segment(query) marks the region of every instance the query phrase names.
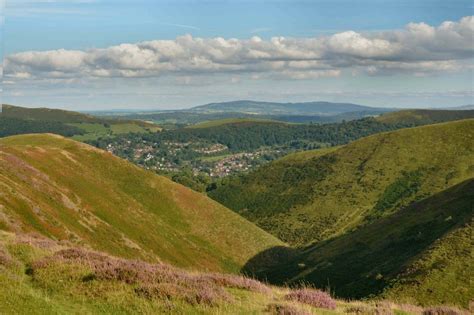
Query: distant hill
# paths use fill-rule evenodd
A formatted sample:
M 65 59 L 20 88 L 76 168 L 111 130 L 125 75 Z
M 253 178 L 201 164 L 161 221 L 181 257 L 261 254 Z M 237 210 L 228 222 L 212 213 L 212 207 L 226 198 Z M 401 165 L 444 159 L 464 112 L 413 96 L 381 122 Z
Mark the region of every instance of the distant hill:
M 138 120 L 130 120 L 103 118 L 96 117 L 86 114 L 70 111 L 56 109 L 42 108 L 27 108 L 10 105 L 3 105 L 0 115 L 0 121 L 4 123 L 0 127 L 0 137 L 19 134 L 32 133 L 41 133 L 48 132 L 70 137 L 73 137 L 78 140 L 90 140 L 111 135 L 132 132 L 143 133 L 159 131 L 161 128 L 154 124 Z
M 363 112 L 368 111 L 380 113 L 390 111 L 392 109 L 376 108 L 348 103 L 313 102 L 289 103 L 264 102 L 245 100 L 239 100 L 241 101 L 236 101 L 216 103 L 212 103 L 191 108 L 191 109 L 187 111 L 210 113 L 236 112 L 259 115 L 319 115 L 328 116 L 351 112 Z
M 165 178 L 143 170 L 110 154 L 87 145 L 57 136 L 40 134 L 9 137 L 0 139 L 0 230 L 25 233 L 35 232 L 52 239 L 65 240 L 126 258 L 138 258 L 150 261 L 162 261 L 192 269 L 237 272 L 250 257 L 272 246 L 279 246 L 284 244 L 236 214 L 203 195 L 192 191 Z
M 313 144 L 319 146 L 339 145 L 374 133 L 397 129 L 406 126 L 399 124 L 387 124 L 376 121 L 373 117 L 345 122 L 320 125 L 316 124 L 291 124 L 268 120 L 242 119 L 232 119 L 213 121 L 204 123 L 196 128 L 190 127 L 167 131 L 150 135 L 142 136 L 151 141 L 205 142 L 218 143 L 226 146 L 233 152 L 258 149 L 265 146 L 286 145 L 291 145 L 296 148 L 306 144 Z
M 67 123 L 103 123 L 104 120 L 97 118 L 93 116 L 76 112 L 57 109 L 43 108 L 29 108 L 10 105 L 4 104 L 2 108 L 1 115 L 2 117 L 19 118 L 29 120 L 51 121 Z
M 208 193 L 211 197 L 237 212 L 283 240 L 295 245 L 302 245 L 317 241 L 327 240 L 373 220 L 390 215 L 412 202 L 437 193 L 474 176 L 474 121 L 472 119 L 376 134 L 353 142 L 330 152 L 309 151 L 289 156 L 266 165 L 247 175 L 225 179 L 217 189 Z
M 444 108 L 442 109 L 449 110 L 474 110 L 474 104 L 467 104 L 469 105 L 465 105 L 453 107 Z
M 303 249 L 281 265 L 264 271 L 260 270 L 260 277 L 279 283 L 288 282 L 294 284 L 301 281 L 319 286 L 329 285 L 338 296 L 352 299 L 367 297 L 375 294 L 401 302 L 428 305 L 440 303 L 460 305 L 467 308 L 474 293 L 474 287 L 470 279 L 474 278 L 472 248 L 472 234 L 474 230 L 474 180 L 472 178 L 428 197 L 416 201 L 393 214 L 333 239 Z M 246 269 L 256 268 L 250 261 Z
M 442 122 L 474 118 L 474 110 L 436 110 L 416 109 L 411 110 L 403 110 L 384 114 L 375 118 L 380 122 L 393 124 L 394 123 L 398 123 L 418 125 L 430 124 Z
M 226 118 L 228 119 L 223 119 L 207 121 L 192 125 L 187 128 L 191 129 L 208 128 L 212 127 L 216 127 L 230 124 L 259 123 L 270 123 L 283 124 L 283 122 L 267 119 L 245 118 Z

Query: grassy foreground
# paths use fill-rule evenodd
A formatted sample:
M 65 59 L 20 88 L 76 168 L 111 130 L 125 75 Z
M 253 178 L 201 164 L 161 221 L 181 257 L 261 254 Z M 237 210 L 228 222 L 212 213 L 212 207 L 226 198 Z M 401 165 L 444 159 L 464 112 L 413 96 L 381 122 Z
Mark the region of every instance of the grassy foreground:
M 67 242 L 57 242 L 40 237 L 0 232 L 0 312 L 11 314 L 86 314 L 90 313 L 127 314 L 162 314 L 166 313 L 179 314 L 288 314 L 292 315 L 323 314 L 458 314 L 468 313 L 455 308 L 445 306 L 425 308 L 385 301 L 350 302 L 332 299 L 327 293 L 312 289 L 292 289 L 281 287 L 273 287 L 251 279 L 238 276 L 213 273 L 190 273 L 165 264 L 151 264 L 133 260 L 120 259 L 104 254 L 73 246 Z

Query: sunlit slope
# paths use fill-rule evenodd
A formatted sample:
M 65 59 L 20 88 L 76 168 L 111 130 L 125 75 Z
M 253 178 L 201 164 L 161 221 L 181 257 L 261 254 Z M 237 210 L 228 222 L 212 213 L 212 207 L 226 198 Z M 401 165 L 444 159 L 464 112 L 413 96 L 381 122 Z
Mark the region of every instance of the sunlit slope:
M 44 134 L 17 136 L 0 139 L 0 228 L 8 231 L 38 232 L 50 238 L 77 242 L 108 253 L 124 257 L 144 259 L 154 261 L 159 259 L 183 267 L 215 270 L 236 271 L 252 256 L 269 247 L 282 244 L 281 242 L 229 210 L 201 194 L 192 191 L 165 178 L 143 170 L 125 161 L 90 146 L 57 136 Z
M 414 203 L 398 212 L 336 238 L 301 250 L 295 257 L 270 270 L 261 272 L 260 276 L 275 282 L 286 282 L 297 283 L 301 281 L 308 282 L 318 286 L 330 285 L 337 295 L 348 298 L 361 298 L 376 294 L 387 296 L 394 300 L 426 305 L 435 304 L 450 304 L 461 305 L 467 308 L 470 300 L 474 296 L 473 271 L 474 257 L 472 253 L 472 245 L 474 206 L 474 179 L 470 179 L 432 196 Z
M 257 118 L 228 118 L 226 119 L 221 119 L 202 122 L 194 125 L 189 126 L 188 128 L 193 129 L 205 128 L 216 127 L 229 124 L 253 123 L 265 123 L 282 124 L 286 124 L 283 122 L 269 119 Z
M 346 232 L 360 225 L 394 213 L 411 202 L 425 198 L 474 176 L 474 119 L 406 129 L 373 135 L 356 141 L 330 152 L 311 151 L 290 156 L 269 164 L 243 177 L 230 180 L 216 190 L 210 193 L 211 197 L 253 221 L 271 233 L 292 244 L 301 245 L 330 238 Z
M 108 136 L 132 132 L 139 133 L 157 132 L 162 129 L 158 126 L 148 122 L 137 120 L 126 120 L 103 118 L 96 117 L 78 112 L 46 108 L 27 108 L 3 104 L 0 113 L 0 122 L 6 126 L 0 125 L 0 137 L 20 134 L 33 133 L 44 133 L 49 132 L 66 136 L 82 141 L 95 139 Z
M 407 124 L 420 125 L 451 121 L 466 119 L 470 119 L 474 118 L 474 110 L 441 110 L 419 109 L 411 109 L 407 110 L 402 110 L 400 111 L 387 113 L 379 116 L 375 119 L 381 122 L 390 124 L 399 123 Z

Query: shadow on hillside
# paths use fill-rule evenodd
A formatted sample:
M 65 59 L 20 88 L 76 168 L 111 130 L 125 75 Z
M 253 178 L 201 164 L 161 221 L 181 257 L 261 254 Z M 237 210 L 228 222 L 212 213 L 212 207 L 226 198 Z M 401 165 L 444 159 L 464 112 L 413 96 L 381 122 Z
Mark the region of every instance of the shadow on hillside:
M 474 179 L 469 179 L 446 190 L 414 203 L 387 217 L 381 218 L 356 230 L 340 236 L 326 242 L 299 249 L 280 246 L 265 250 L 249 260 L 242 269 L 242 273 L 273 284 L 296 284 L 303 282 L 322 288 L 329 287 L 338 296 L 344 298 L 364 298 L 381 292 L 395 279 L 400 276 L 408 283 L 417 283 L 419 277 L 429 277 L 432 270 L 439 267 L 435 265 L 410 268 L 411 264 L 435 244 L 439 240 L 455 229 L 465 226 L 472 220 L 474 213 Z M 448 265 L 449 261 L 441 259 L 438 265 Z M 453 259 L 464 253 L 451 253 Z
M 279 266 L 286 264 L 291 261 L 295 260 L 298 256 L 299 250 L 294 248 L 283 246 L 276 246 L 261 252 L 253 257 L 249 260 L 247 262 L 241 270 L 242 273 L 259 279 L 267 281 L 267 275 L 273 271 L 279 268 Z

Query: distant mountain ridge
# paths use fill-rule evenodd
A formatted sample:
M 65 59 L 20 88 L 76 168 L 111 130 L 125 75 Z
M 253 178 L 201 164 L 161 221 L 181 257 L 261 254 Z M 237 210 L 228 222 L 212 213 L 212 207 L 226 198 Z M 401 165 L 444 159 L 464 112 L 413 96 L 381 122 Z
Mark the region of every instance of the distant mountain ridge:
M 209 113 L 228 112 L 240 112 L 258 115 L 334 115 L 353 112 L 386 112 L 391 111 L 394 109 L 384 108 L 378 108 L 348 103 L 336 103 L 319 101 L 311 102 L 280 103 L 276 102 L 269 102 L 246 100 L 240 100 L 236 101 L 213 103 L 197 106 L 186 111 Z

